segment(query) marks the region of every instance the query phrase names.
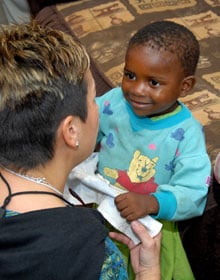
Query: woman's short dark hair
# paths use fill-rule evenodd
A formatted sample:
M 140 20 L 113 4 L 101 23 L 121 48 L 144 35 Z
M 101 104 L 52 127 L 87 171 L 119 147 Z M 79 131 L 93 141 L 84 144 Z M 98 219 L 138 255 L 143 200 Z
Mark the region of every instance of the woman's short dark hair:
M 87 117 L 87 84 L 84 78 L 85 73 L 89 67 L 89 57 L 83 46 L 78 42 L 74 41 L 72 37 L 59 31 L 41 27 L 34 23 L 27 25 L 15 25 L 3 27 L 0 33 L 0 148 L 0 165 L 25 169 L 33 168 L 46 162 L 53 157 L 56 132 L 60 123 L 66 116 L 71 115 L 77 116 L 84 122 Z

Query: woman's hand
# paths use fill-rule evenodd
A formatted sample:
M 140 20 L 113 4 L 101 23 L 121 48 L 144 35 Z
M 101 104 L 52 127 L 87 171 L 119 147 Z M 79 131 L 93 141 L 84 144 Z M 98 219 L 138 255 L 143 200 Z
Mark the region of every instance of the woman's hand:
M 137 236 L 138 236 L 141 241 L 138 245 L 135 245 L 131 239 L 123 234 L 114 232 L 110 232 L 110 237 L 127 245 L 130 250 L 131 261 L 133 269 L 136 275 L 136 280 L 160 280 L 160 254 L 161 236 L 161 232 L 153 238 L 148 234 L 147 230 L 141 223 L 137 221 L 133 221 L 131 224 L 132 229 Z

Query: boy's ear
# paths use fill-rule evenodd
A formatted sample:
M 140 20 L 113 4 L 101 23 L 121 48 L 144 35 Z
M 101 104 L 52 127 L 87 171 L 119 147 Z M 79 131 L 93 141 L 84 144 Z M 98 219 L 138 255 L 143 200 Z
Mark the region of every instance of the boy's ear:
M 78 126 L 79 122 L 77 118 L 73 116 L 67 116 L 64 120 L 62 126 L 62 131 L 63 139 L 67 145 L 73 148 L 78 148 L 79 144 L 78 137 L 79 137 L 78 132 Z
M 181 88 L 181 92 L 180 97 L 185 97 L 188 93 L 194 86 L 196 81 L 195 76 L 188 76 L 184 78 L 182 82 Z

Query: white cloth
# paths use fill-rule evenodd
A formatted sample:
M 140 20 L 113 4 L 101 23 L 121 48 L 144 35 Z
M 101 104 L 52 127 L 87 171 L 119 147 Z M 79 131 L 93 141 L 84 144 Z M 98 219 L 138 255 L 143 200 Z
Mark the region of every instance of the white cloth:
M 98 153 L 93 153 L 89 158 L 72 170 L 71 174 L 69 176 L 64 192 L 64 197 L 74 204 L 79 204 L 81 203 L 77 200 L 70 194 L 69 189 L 70 188 L 76 192 L 86 204 L 89 203 L 95 203 L 98 205 L 98 209 L 109 223 L 113 225 L 114 227 L 128 236 L 133 240 L 135 244 L 138 244 L 140 241 L 137 236 L 133 232 L 129 224 L 125 219 L 121 217 L 120 213 L 117 209 L 114 202 L 114 198 L 125 191 L 116 187 L 112 185 L 100 175 L 95 173 L 98 160 Z M 161 230 L 162 224 L 154 219 L 150 215 L 145 217 L 138 220 L 147 228 L 149 233 L 152 237 L 156 235 Z

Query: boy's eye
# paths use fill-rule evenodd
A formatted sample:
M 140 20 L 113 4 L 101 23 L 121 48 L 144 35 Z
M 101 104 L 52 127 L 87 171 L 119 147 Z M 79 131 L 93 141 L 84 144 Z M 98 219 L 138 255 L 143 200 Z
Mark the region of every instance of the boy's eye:
M 130 72 L 126 71 L 124 71 L 124 76 L 131 80 L 134 80 L 136 78 L 134 74 Z
M 150 83 L 153 87 L 157 87 L 161 84 L 157 81 L 152 79 L 151 81 L 150 79 Z

